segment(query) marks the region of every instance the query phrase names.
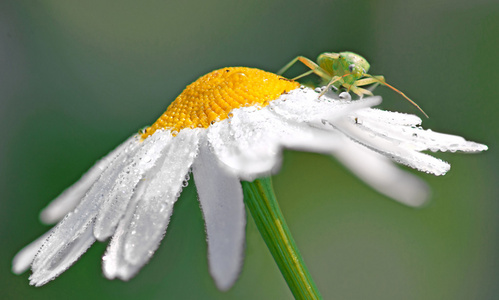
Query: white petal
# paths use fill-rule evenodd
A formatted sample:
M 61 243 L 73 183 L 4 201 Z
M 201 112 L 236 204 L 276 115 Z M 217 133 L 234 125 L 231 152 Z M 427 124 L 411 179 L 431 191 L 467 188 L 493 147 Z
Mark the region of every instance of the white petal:
M 180 194 L 188 172 L 192 164 L 198 153 L 198 146 L 200 133 L 206 129 L 183 129 L 172 141 L 172 145 L 168 148 L 162 168 L 151 181 L 143 196 L 143 199 L 139 201 L 135 210 L 134 220 L 131 224 L 125 243 L 125 259 L 132 264 L 145 264 L 154 250 L 156 249 L 165 232 L 173 206 Z
M 149 183 L 146 181 L 142 181 L 138 183 L 137 189 L 129 203 L 129 207 L 120 221 L 103 258 L 103 272 L 107 279 L 112 279 L 119 278 L 123 280 L 128 280 L 136 274 L 140 268 L 133 266 L 126 262 L 123 256 L 123 242 L 128 230 L 128 227 L 133 217 L 137 203 L 143 196 L 145 188 Z M 145 175 L 148 177 L 160 168 L 156 167 L 151 170 Z
M 310 126 L 306 124 L 293 123 L 292 121 L 283 122 L 282 131 L 276 134 L 281 134 L 278 143 L 282 147 L 299 151 L 322 153 L 328 153 L 342 146 L 339 139 L 344 135 L 338 133 L 336 130 L 325 130 Z M 271 131 L 275 129 L 273 128 L 268 130 Z
M 472 142 L 467 141 L 462 137 L 453 135 L 437 133 L 430 130 L 424 130 L 416 125 L 421 122 L 402 123 L 398 122 L 393 122 L 394 119 L 400 121 L 404 119 L 408 119 L 412 116 L 416 120 L 420 119 L 415 116 L 391 112 L 383 111 L 375 109 L 366 109 L 356 112 L 354 115 L 357 125 L 376 135 L 383 136 L 393 141 L 397 141 L 400 145 L 400 147 L 404 147 L 420 151 L 429 150 L 434 151 L 453 151 L 475 152 L 487 150 L 487 146 Z M 405 115 L 405 118 L 400 117 Z
M 219 166 L 218 161 L 215 156 L 208 148 L 205 141 L 200 148 L 199 156 L 193 166 L 193 173 L 206 225 L 208 248 L 208 257 L 210 272 L 218 288 L 224 291 L 230 289 L 236 280 L 240 272 L 243 260 L 246 222 L 242 188 L 238 178 Z
M 98 240 L 102 241 L 109 237 L 113 234 L 116 227 L 123 215 L 136 186 L 146 171 L 153 167 L 161 155 L 163 150 L 172 139 L 171 131 L 165 131 L 156 131 L 153 135 L 142 141 L 142 145 L 138 152 L 129 160 L 128 164 L 121 172 L 116 180 L 116 183 L 108 193 L 109 194 L 101 205 L 100 210 L 95 223 L 94 230 L 94 235 Z
M 360 109 L 377 105 L 381 103 L 381 97 L 369 97 L 354 101 L 336 100 L 325 95 L 318 99 L 319 93 L 307 88 L 302 88 L 291 91 L 287 94 L 283 94 L 279 99 L 271 102 L 268 107 L 284 118 L 299 123 L 307 123 L 314 124 L 322 122 L 322 120 L 327 120 L 331 122 L 338 118 Z
M 128 159 L 136 153 L 137 149 L 140 145 L 138 139 L 131 139 L 126 146 L 109 165 L 89 191 L 74 211 L 70 213 L 57 225 L 52 233 L 43 244 L 35 258 L 32 265 L 33 272 L 32 279 L 32 284 L 41 285 L 53 279 L 66 269 L 84 253 L 89 246 L 93 243 L 94 239 L 92 234 L 94 221 L 100 205 L 122 169 L 127 163 Z M 64 259 L 60 258 L 64 255 Z
M 487 150 L 489 148 L 485 145 L 481 144 L 465 140 L 465 139 L 459 136 L 453 135 L 434 132 L 430 129 L 424 130 L 421 128 L 411 128 L 412 130 L 411 138 L 412 138 L 410 142 L 407 142 L 410 148 L 410 144 L 422 144 L 425 146 L 418 149 L 422 151 L 424 150 L 437 151 L 447 151 L 454 152 L 458 151 L 467 152 L 478 152 Z
M 60 221 L 64 216 L 75 208 L 86 193 L 107 167 L 130 142 L 136 138 L 133 136 L 127 140 L 106 156 L 100 160 L 92 167 L 75 183 L 64 191 L 56 198 L 44 209 L 41 211 L 40 218 L 45 224 L 51 224 Z
M 410 114 L 388 111 L 372 108 L 374 109 L 365 109 L 356 111 L 354 114 L 363 120 L 368 119 L 374 122 L 387 124 L 399 126 L 416 126 L 421 125 L 422 121 L 418 116 Z
M 83 232 L 74 239 L 67 243 L 56 252 L 52 253 L 50 259 L 44 265 L 36 264 L 35 266 L 36 257 L 32 267 L 33 273 L 30 277 L 30 285 L 41 286 L 45 284 L 56 277 L 67 269 L 95 242 L 95 238 L 93 237 L 92 230 L 93 222 L 86 224 L 83 228 Z
M 417 177 L 396 167 L 390 160 L 379 154 L 369 149 L 346 138 L 343 138 L 343 147 L 339 148 L 332 154 L 342 163 L 362 180 L 376 190 L 385 195 L 404 204 L 411 206 L 422 206 L 429 198 L 429 189 L 426 183 Z
M 16 274 L 20 274 L 28 270 L 32 262 L 38 251 L 44 242 L 50 234 L 52 230 L 50 230 L 22 249 L 17 253 L 13 259 L 12 264 L 12 272 Z
M 278 124 L 279 128 L 272 128 L 269 114 L 264 110 L 259 110 L 255 107 L 247 107 L 249 108 L 233 110 L 233 117 L 211 125 L 208 129 L 208 137 L 210 144 L 217 156 L 228 168 L 233 169 L 238 176 L 246 180 L 250 180 L 272 170 L 280 165 L 281 156 L 278 142 L 275 138 L 276 133 L 283 127 L 282 124 Z
M 218 158 L 229 171 L 235 174 L 241 179 L 251 181 L 258 177 L 277 171 L 280 165 L 281 157 L 281 151 L 283 147 L 299 150 L 327 153 L 340 146 L 335 138 L 339 134 L 330 130 L 326 130 L 313 127 L 306 123 L 300 124 L 293 120 L 288 120 L 277 114 L 270 108 L 266 107 L 261 109 L 249 108 L 234 110 L 232 118 L 211 125 L 208 131 L 209 142 Z
M 109 278 L 117 277 L 126 280 L 132 277 L 150 258 L 158 246 L 165 233 L 174 205 L 180 193 L 192 163 L 197 155 L 199 138 L 206 129 L 184 129 L 179 132 L 177 136 L 173 138 L 165 150 L 164 156 L 158 161 L 158 165 L 144 176 L 144 186 L 139 199 L 128 207 L 126 215 L 121 221 L 105 256 L 104 265 L 104 273 Z
M 397 162 L 419 170 L 424 172 L 431 173 L 435 175 L 443 175 L 450 169 L 450 165 L 442 160 L 436 158 L 405 147 L 400 147 L 400 141 L 381 135 L 377 135 L 361 126 L 348 118 L 343 118 L 334 122 L 333 126 L 342 132 L 347 136 L 369 148 Z

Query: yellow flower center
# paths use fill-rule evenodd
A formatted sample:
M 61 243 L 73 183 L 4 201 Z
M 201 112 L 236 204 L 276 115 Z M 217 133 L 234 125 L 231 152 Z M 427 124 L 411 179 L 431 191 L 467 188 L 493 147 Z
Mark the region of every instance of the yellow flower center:
M 212 123 L 226 119 L 232 110 L 239 107 L 257 105 L 261 107 L 268 105 L 270 101 L 277 99 L 281 95 L 299 87 L 299 83 L 275 74 L 252 68 L 240 67 L 230 67 L 214 71 L 203 76 L 188 86 L 171 104 L 163 115 L 152 125 L 146 129 L 142 135 L 143 139 L 154 133 L 157 129 L 169 129 L 177 132 L 182 129 L 199 127 L 206 128 Z

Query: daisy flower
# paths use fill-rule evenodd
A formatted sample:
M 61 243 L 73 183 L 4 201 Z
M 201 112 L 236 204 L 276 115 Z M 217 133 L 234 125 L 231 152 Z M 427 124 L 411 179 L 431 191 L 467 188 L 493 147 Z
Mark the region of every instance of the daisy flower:
M 206 225 L 209 268 L 217 286 L 222 290 L 228 290 L 238 277 L 243 261 L 246 219 L 243 193 L 251 198 L 250 182 L 277 172 L 281 162 L 283 148 L 324 153 L 335 157 L 360 178 L 379 192 L 410 206 L 421 206 L 428 198 L 428 189 L 424 182 L 394 165 L 393 161 L 427 173 L 442 175 L 449 171 L 450 165 L 421 151 L 477 152 L 486 150 L 487 146 L 467 141 L 461 137 L 433 132 L 420 127 L 421 119 L 416 116 L 370 108 L 381 103 L 381 97 L 371 97 L 354 101 L 340 99 L 331 93 L 319 98 L 319 92 L 277 75 L 252 68 L 236 67 L 216 70 L 200 78 L 185 89 L 152 126 L 134 135 L 97 163 L 78 181 L 65 191 L 42 211 L 41 218 L 44 223 L 59 222 L 53 229 L 21 250 L 13 260 L 13 272 L 20 273 L 31 267 L 30 284 L 37 286 L 44 285 L 65 271 L 96 241 L 111 240 L 103 259 L 103 271 L 106 278 L 127 280 L 134 276 L 149 260 L 164 237 L 174 205 L 192 172 Z

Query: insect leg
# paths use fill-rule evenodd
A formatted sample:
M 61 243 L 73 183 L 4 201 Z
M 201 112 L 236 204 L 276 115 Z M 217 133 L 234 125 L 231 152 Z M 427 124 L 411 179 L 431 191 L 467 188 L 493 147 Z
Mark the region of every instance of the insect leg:
M 370 91 L 369 90 L 352 85 L 351 88 L 352 92 L 353 92 L 361 97 L 364 95 L 373 96 L 373 93 Z
M 325 94 L 331 87 L 334 83 L 339 81 L 351 74 L 346 74 L 342 76 L 334 76 L 323 91 L 321 93 L 319 96 L 319 98 Z M 341 85 L 345 86 L 346 88 L 347 86 L 348 90 L 350 85 L 346 86 L 348 85 L 342 81 L 341 80 Z
M 309 71 L 308 71 L 292 79 L 292 80 L 296 80 L 303 77 L 307 76 L 313 73 L 315 71 L 311 70 Z
M 305 57 L 301 56 L 298 56 L 282 68 L 277 72 L 278 75 L 282 75 L 285 72 L 293 65 L 298 61 L 302 62 L 304 64 L 309 68 L 310 68 L 312 72 L 310 72 L 310 71 L 296 77 L 295 79 L 303 77 L 308 75 L 312 73 L 313 72 L 322 78 L 327 80 L 331 79 L 331 75 L 315 63 L 309 59 Z
M 298 57 L 298 60 L 304 64 L 308 67 L 316 74 L 322 78 L 326 80 L 331 80 L 331 74 L 330 74 L 314 62 L 307 58 L 300 56 L 302 57 Z
M 356 81 L 355 80 L 355 85 L 358 86 L 362 86 L 377 83 L 375 84 L 380 84 L 380 81 L 373 78 L 362 78 L 364 79 L 360 79 Z
M 275 74 L 280 75 L 281 75 L 286 72 L 289 68 L 297 62 L 300 57 L 299 55 L 298 57 L 297 57 L 292 60 L 282 68 Z
M 367 78 L 360 79 L 356 81 L 355 80 L 355 85 L 358 86 L 362 86 L 371 84 L 375 84 L 373 86 L 368 89 L 371 91 L 372 91 L 380 84 L 380 80 L 384 82 L 384 77 L 382 76 L 375 76 L 378 77 L 382 77 L 377 79 L 380 79 L 378 80 L 374 79 L 369 77 Z

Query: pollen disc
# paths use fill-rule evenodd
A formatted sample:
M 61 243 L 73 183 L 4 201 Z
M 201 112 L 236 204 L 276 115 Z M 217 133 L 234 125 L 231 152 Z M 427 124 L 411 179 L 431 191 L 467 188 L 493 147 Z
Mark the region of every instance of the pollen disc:
M 169 129 L 173 131 L 178 131 L 185 128 L 193 128 L 197 127 L 206 128 L 212 123 L 226 119 L 232 109 L 255 105 L 263 107 L 283 94 L 297 88 L 301 85 L 296 82 L 275 74 L 252 68 L 240 67 L 229 67 L 210 72 L 189 85 L 171 104 L 163 115 L 151 126 L 144 131 L 141 138 L 146 138 L 159 129 Z

